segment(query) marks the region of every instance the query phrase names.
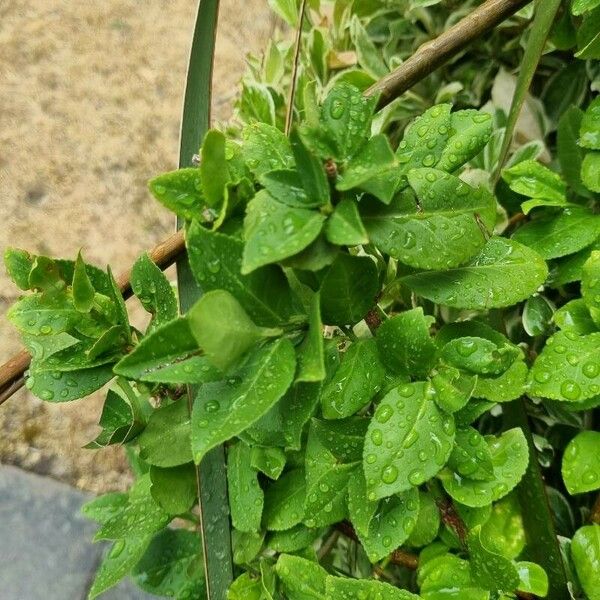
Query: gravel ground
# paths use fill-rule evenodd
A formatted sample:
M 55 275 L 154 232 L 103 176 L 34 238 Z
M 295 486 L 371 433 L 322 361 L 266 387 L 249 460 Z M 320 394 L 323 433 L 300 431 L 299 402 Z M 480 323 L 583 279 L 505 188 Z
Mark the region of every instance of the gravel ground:
M 111 264 L 117 273 L 130 264 L 143 250 L 150 248 L 173 230 L 173 218 L 145 191 L 148 178 L 176 166 L 182 95 L 196 2 L 185 0 L 108 0 L 93 2 L 11 0 L 0 4 L 0 252 L 9 245 L 61 257 L 73 257 L 81 247 L 87 260 L 100 265 Z M 120 447 L 95 452 L 81 447 L 96 435 L 101 395 L 63 405 L 43 403 L 22 390 L 0 408 L 0 461 L 45 474 L 94 492 L 126 488 L 131 478 Z M 264 46 L 274 24 L 265 0 L 246 0 L 242 3 L 231 0 L 222 0 L 215 73 L 214 117 L 227 119 L 247 52 L 257 52 Z M 0 362 L 5 362 L 19 347 L 18 338 L 4 315 L 18 292 L 0 268 Z M 134 319 L 142 318 L 134 306 Z

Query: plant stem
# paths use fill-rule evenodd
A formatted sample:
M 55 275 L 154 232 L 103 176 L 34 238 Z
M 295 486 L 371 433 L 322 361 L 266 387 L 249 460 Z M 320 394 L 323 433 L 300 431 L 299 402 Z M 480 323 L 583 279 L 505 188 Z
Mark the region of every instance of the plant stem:
M 299 15 L 298 25 L 296 34 L 293 64 L 290 86 L 290 92 L 288 102 L 285 125 L 285 134 L 289 135 L 293 119 L 294 106 L 297 81 L 298 70 L 302 40 L 302 31 L 306 7 L 306 0 L 302 0 Z
M 511 145 L 516 124 L 519 117 L 529 89 L 545 46 L 546 42 L 562 0 L 544 0 L 537 2 L 535 15 L 519 72 L 506 126 L 502 145 L 496 170 L 493 176 L 493 181 L 497 182 L 499 178 Z
M 396 69 L 369 88 L 365 94 L 374 95 L 380 94 L 379 107 L 384 106 L 422 80 L 484 34 L 528 4 L 532 0 L 487 0 L 459 22 L 436 38 L 423 45 L 408 59 Z

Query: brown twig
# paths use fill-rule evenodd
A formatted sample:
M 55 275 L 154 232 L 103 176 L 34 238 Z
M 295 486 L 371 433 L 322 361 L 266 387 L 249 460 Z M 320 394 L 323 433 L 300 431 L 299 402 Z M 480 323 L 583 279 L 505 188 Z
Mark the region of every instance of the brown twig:
M 24 373 L 29 367 L 31 360 L 30 354 L 26 350 L 22 350 L 0 367 L 0 405 L 24 385 Z M 175 233 L 152 249 L 149 253 L 151 260 L 158 266 L 163 269 L 173 264 L 175 260 L 185 249 L 184 233 L 182 229 Z M 131 268 L 117 276 L 117 283 L 124 297 L 128 298 L 132 295 L 131 282 Z
M 436 498 L 436 501 L 442 522 L 448 526 L 456 535 L 462 547 L 466 549 L 467 528 L 452 502 L 447 498 Z
M 423 45 L 408 59 L 396 69 L 382 79 L 371 86 L 367 91 L 367 95 L 380 95 L 379 105 L 384 106 L 422 80 L 463 50 L 474 41 L 532 1 L 530 0 L 487 0 L 459 22 L 436 38 Z
M 379 105 L 384 106 L 442 65 L 465 48 L 476 39 L 510 16 L 532 0 L 488 0 L 475 10 L 437 38 L 420 47 L 415 54 L 396 69 L 366 91 L 367 95 L 381 94 Z M 23 376 L 29 365 L 31 357 L 23 350 L 0 367 L 0 405 L 22 386 L 24 382 Z M 151 258 L 162 268 L 169 267 L 184 249 L 183 234 L 179 232 L 174 234 L 150 252 Z M 124 295 L 130 294 L 130 270 L 117 278 Z M 154 259 L 156 252 L 159 258 Z

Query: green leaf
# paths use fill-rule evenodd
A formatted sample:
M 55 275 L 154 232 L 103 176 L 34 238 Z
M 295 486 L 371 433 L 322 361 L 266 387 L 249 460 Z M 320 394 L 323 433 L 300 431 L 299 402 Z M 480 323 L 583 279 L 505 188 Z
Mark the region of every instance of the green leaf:
M 571 495 L 593 491 L 600 488 L 600 467 L 598 460 L 600 453 L 600 433 L 596 431 L 582 431 L 571 440 L 565 449 L 562 461 L 562 475 L 566 488 Z
M 279 202 L 288 206 L 296 208 L 314 208 L 319 206 L 319 202 L 317 202 L 313 199 L 308 197 L 301 180 L 298 171 L 287 169 L 270 171 L 260 177 L 260 182 L 265 188 L 268 193 Z
M 582 14 L 595 8 L 600 5 L 600 0 L 573 0 L 571 7 L 571 13 L 577 16 L 582 15 Z
M 229 448 L 228 452 L 227 473 L 231 516 L 234 527 L 240 531 L 249 532 L 260 530 L 264 499 L 264 494 L 259 484 L 257 473 L 251 466 L 251 448 L 242 442 L 238 442 Z
M 238 104 L 240 114 L 244 120 L 251 122 L 256 121 L 271 125 L 275 125 L 276 119 L 276 112 L 274 100 L 269 87 L 263 84 L 249 81 L 243 81 L 241 94 Z
M 381 388 L 386 373 L 380 361 L 375 340 L 368 339 L 355 342 L 345 351 L 340 365 L 329 382 L 325 386 L 321 395 L 321 403 L 323 415 L 326 419 L 339 419 L 349 417 L 357 412 L 369 403 Z
M 485 230 L 492 231 L 496 218 L 495 200 L 485 188 L 474 189 L 454 176 L 435 169 L 412 169 L 407 176 L 418 200 L 408 191 L 396 198 L 389 207 L 374 206 L 363 211 L 362 216 L 371 241 L 382 251 L 412 267 L 441 270 L 458 266 L 473 257 L 486 243 Z
M 206 205 L 206 201 L 202 193 L 200 169 L 193 167 L 191 168 L 184 168 L 160 175 L 149 182 L 149 188 L 151 192 L 158 201 L 178 216 L 186 220 L 201 219 Z
M 107 521 L 112 517 L 120 512 L 128 504 L 128 494 L 114 492 L 99 496 L 85 503 L 82 507 L 81 511 L 84 516 L 101 524 Z
M 581 178 L 584 185 L 590 190 L 594 192 L 600 192 L 600 152 L 589 152 L 583 159 L 581 170 Z
M 600 389 L 600 332 L 581 336 L 572 331 L 568 330 L 558 332 L 548 339 L 541 353 L 537 358 L 530 372 L 529 385 L 529 391 L 531 395 L 569 402 L 576 402 L 585 400 L 597 394 Z
M 592 251 L 591 255 L 582 268 L 581 293 L 586 305 L 595 324 L 600 328 L 600 251 Z
M 424 315 L 423 309 L 419 307 L 396 315 L 384 321 L 377 331 L 376 339 L 380 354 L 386 367 L 396 373 L 413 375 L 419 377 L 426 377 L 433 366 L 436 356 L 436 347 L 430 335 L 430 328 L 435 321 L 434 317 Z
M 582 21 L 577 30 L 577 43 L 578 51 L 575 56 L 581 59 L 596 59 L 600 58 L 600 33 L 597 26 L 600 13 L 600 9 L 596 8 L 595 10 L 585 14 Z
M 304 508 L 306 492 L 305 474 L 303 469 L 295 469 L 285 474 L 268 487 L 265 495 L 264 524 L 269 531 L 282 531 L 287 530 L 299 524 L 305 516 Z
M 87 396 L 99 389 L 114 377 L 112 365 L 104 365 L 65 372 L 57 371 L 37 371 L 35 361 L 30 366 L 29 374 L 26 378 L 25 385 L 31 393 L 45 401 L 66 402 Z
M 598 329 L 591 316 L 587 306 L 582 298 L 578 298 L 568 302 L 558 309 L 554 315 L 554 321 L 559 328 L 566 331 L 569 330 L 578 335 L 584 335 L 596 332 Z
M 600 594 L 600 525 L 595 524 L 582 527 L 576 532 L 572 540 L 571 547 L 571 555 L 574 562 L 579 580 L 583 589 L 590 600 L 599 600 Z
M 149 473 L 152 482 L 151 493 L 154 500 L 170 515 L 176 515 L 184 513 L 192 509 L 197 499 L 197 485 L 195 469 L 192 464 L 187 464 L 169 468 L 162 468 L 151 465 Z
M 359 467 L 367 424 L 367 420 L 360 418 L 331 421 L 319 421 L 312 419 L 306 450 L 306 478 L 305 525 L 311 527 L 328 525 L 344 519 L 347 514 L 347 486 L 350 479 Z
M 486 546 L 492 551 L 513 560 L 520 555 L 526 544 L 526 535 L 517 496 L 514 492 L 493 504 L 489 518 L 482 524 L 481 536 L 486 542 Z
M 578 251 L 594 242 L 600 234 L 600 215 L 595 215 L 587 209 L 579 207 L 566 208 L 559 214 L 547 213 L 530 221 L 521 227 L 513 234 L 512 239 L 533 249 L 544 259 L 558 258 Z
M 232 532 L 233 552 L 233 559 L 236 564 L 241 565 L 249 563 L 255 558 L 260 551 L 262 547 L 265 535 L 265 532 L 255 532 L 249 533 L 239 532 L 234 529 Z
M 356 202 L 349 198 L 346 198 L 336 205 L 334 211 L 327 221 L 324 230 L 328 241 L 334 244 L 342 246 L 353 246 L 368 243 L 369 239 L 366 231 L 359 214 Z
M 192 446 L 195 460 L 198 464 L 208 450 L 238 434 L 258 420 L 263 415 L 282 397 L 293 380 L 296 364 L 293 347 L 290 341 L 284 338 L 266 345 L 252 354 L 239 372 L 235 374 L 231 380 L 205 384 L 200 389 L 195 399 L 192 416 Z
M 226 372 L 240 360 L 249 349 L 265 338 L 278 336 L 282 333 L 280 329 L 269 329 L 259 327 L 253 323 L 235 297 L 225 290 L 214 290 L 203 295 L 189 311 L 187 316 L 192 333 L 198 344 L 204 351 L 212 364 L 220 370 Z
M 517 428 L 504 432 L 500 437 L 490 437 L 486 438 L 492 458 L 494 478 L 489 481 L 477 481 L 464 478 L 446 469 L 440 473 L 440 478 L 448 494 L 455 500 L 469 507 L 480 507 L 488 505 L 508 494 L 519 482 L 523 476 L 527 467 L 529 457 L 527 443 L 521 430 Z
M 443 360 L 455 367 L 466 370 L 479 375 L 499 375 L 505 372 L 518 357 L 522 356 L 522 351 L 512 344 L 506 343 L 499 345 L 487 339 L 473 336 L 452 339 L 442 349 L 440 355 Z
M 302 382 L 315 382 L 322 381 L 325 377 L 325 355 L 324 350 L 323 327 L 321 318 L 320 299 L 320 294 L 317 292 L 311 296 L 310 304 L 309 323 L 309 329 L 302 343 L 298 349 L 298 374 L 295 381 Z
M 53 335 L 70 330 L 81 317 L 66 294 L 47 296 L 39 293 L 35 293 L 24 297 L 11 306 L 7 314 L 8 318 L 16 328 L 23 333 L 34 335 Z
M 476 587 L 471 575 L 469 562 L 451 554 L 443 554 L 419 563 L 418 578 L 422 597 L 426 600 L 445 600 L 448 596 L 447 591 L 451 589 L 450 594 L 456 590 L 460 600 L 489 600 L 490 596 L 489 591 Z
M 399 177 L 392 149 L 386 136 L 381 133 L 369 139 L 348 162 L 346 167 L 336 183 L 336 188 L 341 191 L 345 191 L 355 188 L 360 188 L 387 204 L 391 201 L 398 184 Z
M 548 272 L 546 264 L 536 252 L 512 240 L 494 237 L 489 240 L 480 253 L 465 265 L 442 272 L 423 272 L 401 277 L 400 281 L 416 293 L 436 303 L 458 308 L 485 309 L 509 306 L 527 298 L 545 281 Z
M 417 520 L 415 526 L 408 537 L 407 544 L 414 547 L 422 547 L 427 545 L 434 541 L 437 536 L 441 520 L 439 509 L 431 493 L 419 491 L 419 510 Z
M 554 287 L 560 286 L 577 281 L 581 280 L 583 266 L 594 250 L 600 250 L 600 238 L 596 242 L 574 254 L 564 257 L 553 262 L 550 278 L 548 284 Z
M 554 201 L 563 205 L 566 201 L 566 185 L 559 175 L 537 161 L 531 160 L 527 160 L 518 163 L 510 168 L 504 170 L 502 176 L 512 190 L 517 193 L 532 198 Z
M 285 453 L 282 449 L 274 447 L 253 447 L 251 454 L 251 467 L 261 472 L 271 479 L 277 480 L 283 471 L 287 460 Z
M 85 312 L 89 312 L 93 305 L 94 301 L 95 291 L 91 281 L 86 272 L 86 266 L 83 260 L 80 251 L 76 261 L 72 284 L 73 304 L 78 311 Z
M 374 563 L 384 558 L 405 542 L 415 527 L 419 511 L 419 496 L 417 488 L 403 492 L 389 497 L 375 503 L 375 508 L 366 534 L 357 533 L 370 561 Z M 364 500 L 368 502 L 365 495 Z
M 273 126 L 265 123 L 252 123 L 245 126 L 243 133 L 243 139 L 242 152 L 248 167 L 257 178 L 270 171 L 281 169 L 291 169 L 294 165 L 294 160 L 289 140 L 280 130 Z
M 192 334 L 188 319 L 184 317 L 171 321 L 156 328 L 149 334 L 145 336 L 132 352 L 120 360 L 114 367 L 114 372 L 130 379 L 153 382 L 170 383 L 197 383 L 214 380 L 218 375 L 214 367 L 207 362 L 206 358 L 198 356 L 199 350 L 198 343 Z
M 160 467 L 173 467 L 192 461 L 191 442 L 191 431 L 189 411 L 186 401 L 180 400 L 158 408 L 151 414 L 146 427 L 139 437 L 140 457 L 150 464 Z
M 562 115 L 559 121 L 557 135 L 557 152 L 562 174 L 569 186 L 578 194 L 588 195 L 589 193 L 581 181 L 581 166 L 585 152 L 579 145 L 579 132 L 584 112 L 576 106 L 570 106 Z
M 474 110 L 462 110 L 450 114 L 450 136 L 436 165 L 436 169 L 452 172 L 479 154 L 487 144 L 492 134 L 492 116 L 485 112 Z M 443 128 L 441 135 L 445 135 Z
M 283 554 L 279 556 L 275 568 L 276 572 L 283 586 L 286 595 L 289 600 L 323 600 L 326 593 L 326 586 L 327 572 L 316 563 L 297 556 Z
M 449 468 L 462 477 L 484 481 L 489 481 L 494 479 L 494 473 L 491 453 L 484 437 L 475 428 L 470 427 L 457 430 L 453 449 L 448 462 Z
M 432 167 L 436 165 L 442 156 L 450 138 L 451 126 L 450 104 L 440 104 L 430 108 L 426 112 L 419 116 L 409 125 L 405 131 L 403 140 L 399 144 L 396 154 L 397 159 L 401 166 L 401 172 L 405 175 L 412 169 L 419 169 L 423 167 Z
M 261 191 L 248 203 L 244 227 L 246 243 L 244 249 L 242 267 L 242 274 L 247 274 L 264 265 L 277 262 L 297 254 L 303 250 L 316 239 L 321 230 L 325 217 L 318 212 L 306 209 L 288 207 L 272 198 L 267 192 Z
M 434 400 L 441 409 L 448 413 L 454 413 L 462 409 L 469 401 L 474 391 L 478 378 L 477 376 L 470 376 L 461 372 L 457 369 L 443 365 L 439 365 L 431 376 L 431 381 L 434 392 Z
M 188 254 L 191 268 L 198 283 L 204 292 L 219 289 L 225 290 L 232 294 L 256 323 L 262 326 L 278 325 L 286 321 L 295 310 L 293 297 L 288 283 L 281 269 L 272 265 L 259 268 L 246 276 L 240 273 L 244 244 L 236 239 L 204 228 L 198 222 L 193 222 L 188 229 L 186 239 Z
M 283 20 L 285 20 L 290 27 L 295 28 L 298 26 L 299 16 L 298 0 L 268 0 L 268 3 L 272 10 L 278 14 Z
M 377 97 L 367 97 L 362 94 L 359 89 L 347 83 L 342 82 L 335 85 L 329 93 L 323 104 L 321 112 L 321 127 L 325 136 L 333 141 L 335 148 L 335 159 L 345 160 L 354 155 L 369 135 L 371 121 L 377 102 Z
M 155 536 L 141 559 L 133 570 L 132 575 L 137 585 L 147 592 L 159 596 L 172 596 L 177 599 L 190 598 L 204 598 L 204 576 L 201 559 L 201 542 L 199 536 L 192 532 L 181 529 L 165 529 Z
M 326 580 L 326 600 L 417 600 L 419 596 L 381 581 L 338 577 L 328 576 Z
M 378 79 L 386 75 L 389 71 L 379 49 L 378 49 L 359 19 L 357 15 L 354 15 L 350 23 L 350 32 L 353 44 L 356 49 L 359 64 L 364 68 L 366 72 L 376 79 Z
M 549 584 L 547 575 L 544 569 L 535 563 L 523 561 L 520 561 L 515 564 L 519 575 L 519 583 L 517 589 L 523 592 L 533 594 L 540 597 L 546 597 L 548 593 Z
M 227 592 L 227 600 L 262 600 L 262 588 L 261 581 L 249 572 L 246 572 L 241 575 L 232 583 Z
M 7 248 L 4 253 L 4 263 L 9 276 L 20 290 L 30 290 L 29 279 L 29 275 L 33 265 L 34 259 L 29 253 L 24 250 L 13 248 Z
M 45 256 L 37 256 L 34 260 L 29 276 L 29 287 L 34 290 L 43 292 L 49 295 L 57 294 L 64 290 L 65 286 L 65 280 L 61 277 L 61 273 L 57 262 Z
M 600 150 L 600 98 L 596 97 L 590 104 L 586 110 L 581 120 L 579 144 L 581 147 L 593 150 Z
M 321 534 L 323 530 L 317 529 L 312 529 L 308 528 L 303 525 L 298 525 L 295 527 L 285 531 L 275 532 L 268 538 L 267 545 L 268 548 L 277 552 L 296 552 L 310 546 Z
M 97 436 L 95 440 L 86 445 L 86 448 L 98 448 L 113 444 L 120 444 L 128 441 L 137 435 L 143 426 L 130 401 L 113 390 L 109 390 L 106 397 L 100 418 L 99 425 L 102 429 L 101 433 Z
M 355 256 L 341 252 L 326 273 L 321 284 L 321 308 L 323 320 L 327 325 L 343 325 L 354 324 L 361 320 L 373 306 L 379 289 L 379 284 L 376 264 L 371 258 L 364 256 Z
M 321 386 L 319 383 L 304 383 L 300 382 L 293 385 L 286 393 L 279 404 L 280 409 L 283 419 L 283 426 L 282 430 L 286 443 L 289 448 L 298 450 L 301 446 L 301 440 L 304 426 L 314 413 L 319 401 Z
M 143 536 L 132 536 L 115 541 L 111 548 L 104 557 L 97 571 L 88 595 L 88 600 L 92 600 L 106 591 L 115 585 L 129 573 L 135 566 L 144 554 L 151 541 L 151 535 Z
M 131 275 L 131 286 L 134 293 L 138 298 L 146 311 L 152 315 L 150 330 L 176 318 L 178 314 L 176 297 L 171 285 L 159 267 L 151 260 L 147 254 L 142 254 L 133 265 Z
M 101 526 L 95 535 L 94 540 L 109 539 L 119 539 L 138 538 L 155 532 L 164 527 L 169 520 L 169 516 L 155 501 L 150 493 L 151 484 L 150 475 L 144 475 L 138 479 L 129 492 L 128 503 L 117 513 L 108 518 Z
M 510 367 L 505 372 L 498 376 L 494 377 L 478 377 L 473 394 L 474 398 L 484 398 L 493 402 L 508 402 L 516 399 L 524 393 L 529 372 L 527 365 L 522 358 L 514 361 Z
M 468 547 L 470 559 L 472 577 L 477 584 L 487 589 L 492 590 L 514 591 L 517 587 L 519 583 L 519 576 L 517 568 L 511 560 L 506 558 L 487 549 L 484 545 L 481 538 L 481 526 L 477 526 L 469 532 L 468 539 Z
M 541 335 L 547 332 L 550 328 L 553 317 L 554 309 L 551 303 L 542 295 L 537 294 L 528 298 L 523 308 L 522 319 L 523 327 L 527 334 L 533 337 Z
M 330 190 L 325 171 L 322 164 L 314 154 L 309 151 L 296 131 L 293 131 L 290 137 L 292 150 L 297 168 L 299 177 L 310 204 L 314 206 L 320 206 L 329 203 Z
M 369 500 L 385 497 L 421 484 L 435 475 L 444 465 L 450 456 L 455 430 L 453 416 L 444 414 L 440 411 L 433 399 L 433 392 L 430 384 L 421 382 L 402 385 L 392 390 L 382 399 L 369 425 L 364 447 L 364 471 L 367 482 Z
M 230 179 L 229 171 L 225 153 L 226 139 L 222 132 L 215 130 L 211 130 L 206 134 L 201 150 L 200 177 L 202 189 L 207 204 L 212 207 L 219 206 L 224 200 L 225 188 Z

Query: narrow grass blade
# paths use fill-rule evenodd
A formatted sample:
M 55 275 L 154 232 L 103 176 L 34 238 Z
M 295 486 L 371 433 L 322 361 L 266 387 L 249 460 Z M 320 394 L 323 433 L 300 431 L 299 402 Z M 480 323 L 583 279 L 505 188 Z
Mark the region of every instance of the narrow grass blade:
M 498 163 L 493 180 L 498 181 L 512 142 L 515 127 L 542 54 L 550 31 L 562 0 L 539 0 L 536 4 L 536 11 L 518 75 L 516 87 L 507 121 L 505 133 Z
M 225 454 L 223 447 L 219 447 L 210 452 L 204 459 L 198 469 L 197 475 L 201 517 L 201 525 L 208 600 L 226 600 L 227 590 L 233 578 L 230 528 L 228 507 Z M 194 32 L 187 77 L 181 129 L 179 167 L 191 167 L 193 157 L 198 151 L 210 124 L 211 92 L 213 63 L 219 6 L 219 0 L 200 0 Z M 186 312 L 202 293 L 194 281 L 186 256 L 177 261 L 177 273 L 181 311 Z M 189 393 L 190 408 L 196 390 L 190 386 Z M 184 224 L 178 221 L 178 228 Z
M 549 580 L 549 589 L 547 600 L 563 600 L 570 597 L 567 586 L 567 579 L 554 525 L 554 518 L 551 511 L 533 440 L 528 418 L 523 400 L 519 400 L 504 405 L 505 419 L 507 428 L 520 427 L 527 438 L 530 452 L 530 458 L 528 468 L 517 489 L 527 541 L 528 557 L 546 570 Z

